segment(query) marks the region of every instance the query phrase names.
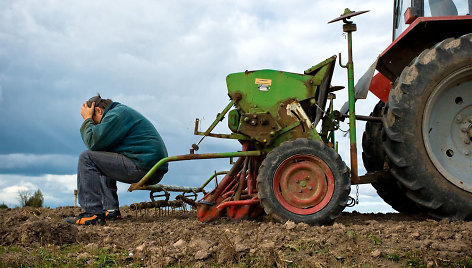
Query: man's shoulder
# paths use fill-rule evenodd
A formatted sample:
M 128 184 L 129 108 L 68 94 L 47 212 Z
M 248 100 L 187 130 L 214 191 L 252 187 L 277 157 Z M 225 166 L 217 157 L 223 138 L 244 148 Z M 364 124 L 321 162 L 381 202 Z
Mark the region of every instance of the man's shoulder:
M 110 105 L 113 105 L 109 111 L 110 115 L 111 114 L 119 115 L 121 119 L 123 119 L 128 118 L 133 120 L 142 119 L 146 119 L 143 115 L 134 109 L 121 103 L 115 102 Z
M 125 115 L 130 113 L 130 112 L 129 108 L 127 106 L 117 102 L 113 102 L 105 109 L 102 121 L 107 121 L 112 120 L 119 117 L 121 121 L 123 118 L 127 116 Z
M 109 108 L 107 112 L 111 114 L 121 113 L 126 112 L 130 112 L 134 111 L 133 109 L 125 105 L 118 102 L 115 102 L 111 103 Z
M 118 102 L 112 102 L 110 105 L 110 110 L 123 109 L 129 108 L 127 106 Z

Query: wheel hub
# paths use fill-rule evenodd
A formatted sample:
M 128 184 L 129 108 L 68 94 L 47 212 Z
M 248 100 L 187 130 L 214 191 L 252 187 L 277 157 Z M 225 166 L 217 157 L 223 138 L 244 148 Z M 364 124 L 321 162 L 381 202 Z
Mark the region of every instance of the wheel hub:
M 334 178 L 331 171 L 324 161 L 314 156 L 308 155 L 295 155 L 284 161 L 276 170 L 273 181 L 274 192 L 278 200 L 282 206 L 293 213 L 306 215 L 314 213 L 324 208 L 331 198 L 334 191 Z
M 459 133 L 455 135 L 461 140 L 462 140 L 463 144 L 467 145 L 471 144 L 472 140 L 472 116 L 470 116 L 462 121 L 463 120 L 459 120 L 464 117 L 462 116 L 467 116 L 467 112 L 471 112 L 470 111 L 466 111 L 465 110 L 466 114 L 463 114 L 459 113 L 456 117 L 456 121 L 458 125 L 459 129 Z
M 472 67 L 471 66 L 458 70 L 442 81 L 435 89 L 429 98 L 426 104 L 423 117 L 423 133 L 424 143 L 428 154 L 431 160 L 441 174 L 452 183 L 462 189 L 467 191 L 472 192 L 472 97 Z

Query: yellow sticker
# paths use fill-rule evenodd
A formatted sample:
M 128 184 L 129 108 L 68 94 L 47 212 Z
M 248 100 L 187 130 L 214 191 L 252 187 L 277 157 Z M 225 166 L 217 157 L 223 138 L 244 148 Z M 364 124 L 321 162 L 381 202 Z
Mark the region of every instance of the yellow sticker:
M 270 79 L 266 79 L 256 78 L 255 80 L 255 84 L 260 85 L 266 85 L 270 86 L 272 82 L 272 80 Z

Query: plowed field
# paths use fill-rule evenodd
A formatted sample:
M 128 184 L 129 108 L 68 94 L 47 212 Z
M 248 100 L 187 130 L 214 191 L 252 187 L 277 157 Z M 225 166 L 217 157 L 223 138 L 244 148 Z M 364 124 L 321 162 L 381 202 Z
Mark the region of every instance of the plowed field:
M 76 215 L 82 211 L 78 208 L 63 207 L 54 209 L 43 208 L 39 209 L 28 208 L 0 209 L 0 267 L 16 266 L 123 266 L 146 267 L 177 266 L 206 267 L 210 266 L 245 267 L 401 267 L 409 266 L 418 267 L 472 267 L 472 222 L 436 221 L 423 216 L 411 216 L 399 214 L 373 214 L 343 213 L 332 226 L 311 226 L 289 222 L 279 223 L 266 216 L 259 221 L 231 222 L 224 218 L 211 223 L 200 223 L 193 212 L 178 212 L 163 216 L 152 210 L 137 212 L 122 208 L 123 220 L 108 222 L 105 226 L 76 226 L 65 223 L 65 217 Z

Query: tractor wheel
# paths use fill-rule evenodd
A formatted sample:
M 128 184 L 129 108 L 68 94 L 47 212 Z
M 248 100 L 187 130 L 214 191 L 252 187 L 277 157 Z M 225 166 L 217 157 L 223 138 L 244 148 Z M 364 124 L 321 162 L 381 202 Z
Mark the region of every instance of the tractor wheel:
M 385 158 L 385 153 L 383 149 L 382 142 L 382 122 L 372 122 L 368 121 L 365 126 L 365 130 L 362 137 L 362 147 L 363 149 L 362 156 L 365 168 L 369 172 L 379 171 L 384 169 Z M 383 110 L 385 105 L 383 101 L 379 101 L 374 108 L 374 109 L 370 116 L 375 117 L 381 117 L 383 114 Z
M 391 163 L 391 172 L 407 190 L 406 195 L 422 207 L 431 215 L 438 218 L 448 218 L 458 220 L 472 220 L 472 107 L 472 34 L 468 34 L 456 39 L 449 38 L 424 51 L 404 69 L 395 86 L 390 93 L 387 113 L 383 117 L 384 129 L 386 133 L 384 148 Z
M 362 155 L 364 166 L 368 172 L 372 172 L 384 170 L 386 158 L 382 143 L 382 132 L 383 126 L 381 122 L 374 122 L 368 121 L 365 126 L 365 130 L 362 137 L 362 144 L 363 150 Z M 381 198 L 394 209 L 399 212 L 412 214 L 421 212 L 418 206 L 411 200 L 407 197 L 396 179 L 389 172 L 386 176 L 377 182 L 372 184 Z M 383 101 L 379 101 L 370 116 L 377 117 L 383 116 L 385 105 Z
M 321 225 L 331 224 L 341 213 L 347 204 L 350 188 L 349 171 L 345 164 L 334 150 L 321 142 L 307 139 L 299 139 L 291 141 L 286 141 L 271 151 L 261 164 L 257 180 L 258 194 L 265 212 L 281 222 L 289 220 L 296 222 Z

